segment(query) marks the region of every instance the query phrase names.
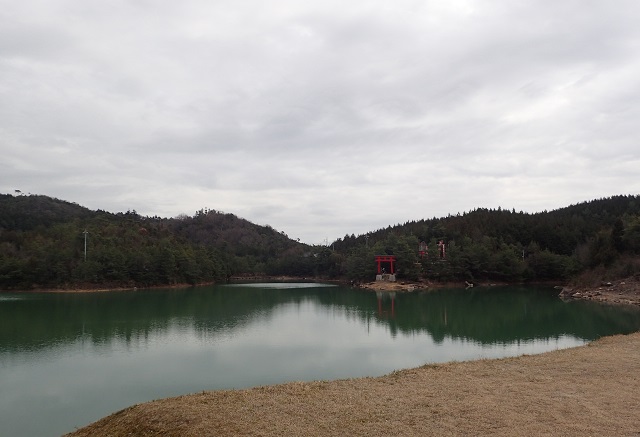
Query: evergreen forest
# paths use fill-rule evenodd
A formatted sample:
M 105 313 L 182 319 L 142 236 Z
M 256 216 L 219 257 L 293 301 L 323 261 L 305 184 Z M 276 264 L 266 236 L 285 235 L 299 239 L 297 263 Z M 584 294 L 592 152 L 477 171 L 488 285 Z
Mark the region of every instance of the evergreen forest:
M 254 224 L 230 213 L 204 208 L 189 216 L 166 218 L 141 216 L 135 211 L 112 213 L 100 210 L 94 211 L 73 203 L 41 195 L 0 194 L 0 290 L 145 287 L 217 282 L 237 278 L 288 276 L 312 279 L 331 279 L 358 282 L 372 281 L 376 274 L 375 255 L 395 255 L 398 280 L 444 282 L 561 282 L 640 275 L 640 195 L 622 195 L 585 202 L 552 211 L 528 213 L 505 209 L 478 209 L 445 217 L 406 222 L 360 235 L 347 235 L 328 245 L 312 246 L 295 241 L 271 227 Z

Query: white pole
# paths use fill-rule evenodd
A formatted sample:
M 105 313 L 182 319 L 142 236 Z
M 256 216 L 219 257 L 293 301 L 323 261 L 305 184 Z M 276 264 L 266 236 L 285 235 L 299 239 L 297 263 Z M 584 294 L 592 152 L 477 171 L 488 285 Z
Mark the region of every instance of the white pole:
M 85 229 L 83 233 L 84 235 L 84 260 L 86 263 L 87 255 L 87 235 L 88 233 L 86 229 Z

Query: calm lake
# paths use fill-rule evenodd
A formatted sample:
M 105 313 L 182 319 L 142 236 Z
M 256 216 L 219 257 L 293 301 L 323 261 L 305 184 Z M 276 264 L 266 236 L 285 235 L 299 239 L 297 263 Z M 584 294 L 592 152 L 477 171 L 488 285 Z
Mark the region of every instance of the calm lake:
M 602 336 L 640 330 L 640 310 L 578 301 L 565 303 L 548 287 L 502 287 L 444 290 L 391 295 L 330 285 L 306 283 L 274 283 L 266 284 L 236 284 L 194 288 L 90 293 L 0 293 L 0 436 L 57 436 L 131 405 L 155 399 L 206 390 L 240 388 L 302 380 L 318 380 L 381 375 L 400 369 L 429 363 L 531 354 L 579 345 Z

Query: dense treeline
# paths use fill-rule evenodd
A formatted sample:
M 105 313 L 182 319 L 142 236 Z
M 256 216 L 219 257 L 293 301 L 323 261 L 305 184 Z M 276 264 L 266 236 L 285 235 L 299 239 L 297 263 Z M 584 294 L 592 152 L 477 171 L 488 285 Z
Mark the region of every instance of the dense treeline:
M 92 211 L 75 204 L 43 196 L 22 196 L 0 195 L 0 289 L 13 289 L 81 287 L 141 287 L 187 283 L 192 284 L 223 280 L 233 275 L 248 273 L 283 275 L 287 257 L 300 258 L 306 247 L 292 240 L 268 226 L 258 226 L 233 215 L 211 210 L 200 210 L 192 217 L 184 216 L 176 218 L 142 217 L 134 211 L 115 214 L 103 211 Z
M 478 209 L 454 216 L 409 222 L 359 236 L 347 236 L 334 242 L 333 247 L 343 256 L 346 273 L 352 278 L 365 280 L 375 274 L 372 258 L 376 254 L 395 254 L 398 258 L 399 276 L 410 279 L 425 277 L 433 280 L 454 281 L 466 280 L 528 281 L 565 280 L 587 270 L 601 269 L 617 276 L 626 276 L 640 273 L 637 257 L 640 253 L 640 196 L 630 195 L 596 200 L 553 211 L 532 214 L 500 209 Z M 417 256 L 420 242 L 427 243 L 428 252 L 422 257 Z M 442 240 L 446 253 L 441 256 L 438 244 Z
M 398 279 L 448 281 L 522 281 L 565 280 L 585 271 L 603 269 L 621 276 L 637 274 L 640 270 L 637 260 L 640 253 L 640 196 L 619 196 L 582 203 L 558 210 L 533 214 L 500 209 L 476 209 L 465 214 L 409 222 L 357 236 L 347 235 L 328 246 L 306 246 L 267 226 L 260 226 L 227 213 L 202 208 L 193 215 L 174 218 L 144 217 L 133 211 L 115 214 L 99 210 L 93 211 L 78 205 L 44 196 L 30 195 L 0 195 L 0 289 L 147 286 L 218 281 L 240 275 L 285 275 L 370 281 L 376 276 L 376 266 L 373 260 L 376 254 L 392 254 L 397 256 Z M 418 249 L 422 241 L 427 250 L 420 256 Z

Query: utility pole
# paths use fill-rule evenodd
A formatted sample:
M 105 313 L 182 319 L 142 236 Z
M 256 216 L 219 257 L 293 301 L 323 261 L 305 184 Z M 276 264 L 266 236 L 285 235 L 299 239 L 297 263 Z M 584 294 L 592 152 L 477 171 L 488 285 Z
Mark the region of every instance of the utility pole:
M 88 233 L 86 229 L 85 229 L 83 233 L 84 235 L 84 260 L 86 263 L 87 255 L 87 235 Z

